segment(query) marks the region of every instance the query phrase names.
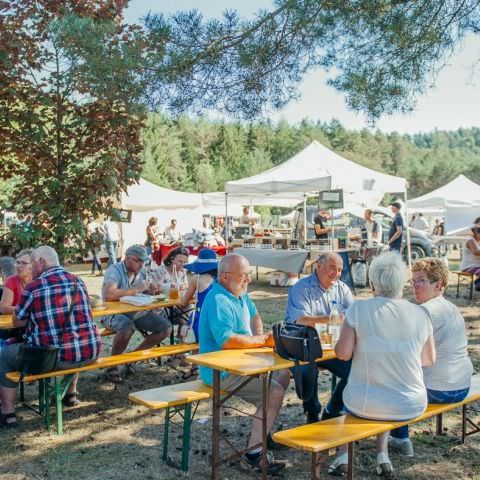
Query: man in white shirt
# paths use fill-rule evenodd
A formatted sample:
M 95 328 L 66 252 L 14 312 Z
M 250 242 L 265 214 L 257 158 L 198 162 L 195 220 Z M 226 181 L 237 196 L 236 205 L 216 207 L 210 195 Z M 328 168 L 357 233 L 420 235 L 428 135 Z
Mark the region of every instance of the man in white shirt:
M 422 213 L 418 213 L 418 215 L 413 223 L 412 227 L 419 230 L 426 231 L 428 230 L 428 224 L 424 217 Z
M 176 219 L 172 219 L 170 224 L 166 229 L 164 235 L 164 240 L 165 244 L 170 245 L 180 242 L 181 238 L 181 234 L 177 228 L 177 223 Z
M 117 263 L 117 256 L 116 254 L 118 245 L 120 238 L 120 231 L 117 223 L 113 221 L 110 216 L 109 219 L 104 221 L 102 225 L 102 232 L 104 236 L 105 240 L 105 246 L 109 257 L 108 266 Z

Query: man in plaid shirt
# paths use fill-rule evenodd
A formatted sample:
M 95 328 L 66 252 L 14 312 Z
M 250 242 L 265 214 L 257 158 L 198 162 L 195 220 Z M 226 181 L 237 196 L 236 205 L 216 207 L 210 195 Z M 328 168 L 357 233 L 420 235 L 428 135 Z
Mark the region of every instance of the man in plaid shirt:
M 79 367 L 94 362 L 100 352 L 101 340 L 92 316 L 87 289 L 82 280 L 68 272 L 59 265 L 58 255 L 52 247 L 42 246 L 33 251 L 32 258 L 33 281 L 27 285 L 15 312 L 14 321 L 15 327 L 26 327 L 24 338 L 26 344 L 37 346 L 55 346 L 59 348 L 56 369 L 64 369 Z M 16 383 L 9 381 L 5 376 L 8 372 L 18 370 L 17 354 L 21 344 L 12 344 L 0 352 L 0 398 L 2 406 L 2 415 L 0 419 L 0 426 L 11 427 L 16 426 L 17 422 L 15 415 Z M 64 405 L 73 406 L 79 403 L 76 390 L 78 375 L 75 375 L 63 400 Z M 73 302 L 72 315 L 68 316 L 72 302 Z

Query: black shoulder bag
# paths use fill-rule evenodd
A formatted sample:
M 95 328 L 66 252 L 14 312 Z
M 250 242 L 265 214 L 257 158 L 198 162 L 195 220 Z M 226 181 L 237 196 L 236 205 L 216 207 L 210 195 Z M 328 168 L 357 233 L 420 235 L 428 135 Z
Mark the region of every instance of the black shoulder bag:
M 314 389 L 317 372 L 316 360 L 322 357 L 322 348 L 318 333 L 314 327 L 281 322 L 273 325 L 273 333 L 275 345 L 275 351 L 283 358 L 293 361 L 295 364 L 293 368 L 296 392 L 298 397 L 302 400 L 307 401 L 312 397 Z M 300 362 L 308 362 L 308 375 L 305 377 L 309 379 L 306 384 L 302 381 L 301 367 Z
M 16 362 L 21 373 L 20 381 L 22 381 L 25 375 L 35 375 L 49 372 L 55 369 L 57 361 L 57 355 L 60 348 L 52 345 L 46 346 L 35 346 L 26 344 L 22 344 L 18 350 Z M 62 332 L 62 338 L 68 322 L 72 313 L 78 288 L 78 281 L 75 281 L 74 291 L 73 289 L 71 304 L 64 325 Z

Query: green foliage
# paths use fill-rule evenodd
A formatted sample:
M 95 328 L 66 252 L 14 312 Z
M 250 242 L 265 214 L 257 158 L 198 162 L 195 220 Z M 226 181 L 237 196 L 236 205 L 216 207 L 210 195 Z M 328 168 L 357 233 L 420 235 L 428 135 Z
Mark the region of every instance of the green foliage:
M 58 3 L 45 1 L 31 2 L 12 0 L 7 7 L 0 3 L 0 35 L 3 40 L 0 59 L 0 161 L 0 177 L 8 182 L 15 179 L 15 185 L 9 194 L 9 200 L 19 214 L 31 214 L 31 229 L 19 231 L 12 230 L 11 241 L 23 246 L 36 246 L 40 243 L 48 243 L 55 247 L 62 258 L 80 248 L 84 229 L 84 219 L 91 214 L 96 216 L 110 212 L 116 196 L 139 177 L 141 144 L 139 138 L 142 121 L 138 100 L 143 86 L 133 78 L 143 45 L 138 28 L 121 26 L 118 21 L 126 2 L 108 2 L 70 1 Z
M 396 133 L 386 134 L 379 131 L 372 133 L 368 130 L 356 131 L 347 130 L 336 120 L 324 124 L 310 122 L 306 120 L 295 126 L 281 120 L 276 126 L 265 122 L 247 124 L 208 122 L 202 118 L 194 120 L 183 117 L 173 120 L 164 115 L 151 114 L 142 135 L 144 146 L 143 156 L 145 164 L 142 176 L 160 185 L 187 191 L 223 191 L 225 181 L 238 179 L 264 171 L 288 159 L 316 139 L 346 158 L 379 171 L 408 178 L 409 186 L 409 196 L 413 197 L 430 191 L 448 182 L 460 174 L 464 174 L 474 181 L 480 184 L 480 129 L 476 128 L 409 136 Z M 174 169 L 169 165 L 177 165 Z
M 210 108 L 218 109 L 235 117 L 254 118 L 264 111 L 283 106 L 298 95 L 297 87 L 306 71 L 320 67 L 332 74 L 331 85 L 346 95 L 346 102 L 351 109 L 365 112 L 373 122 L 383 114 L 398 111 L 409 111 L 415 106 L 415 98 L 431 86 L 435 77 L 457 45 L 467 33 L 480 31 L 480 11 L 477 0 L 454 0 L 447 2 L 432 0 L 339 0 L 328 2 L 313 0 L 274 0 L 272 10 L 261 10 L 251 19 L 242 19 L 236 11 L 228 10 L 221 19 L 204 19 L 198 11 L 180 12 L 170 18 L 152 13 L 145 17 L 144 26 L 147 34 L 150 65 L 145 80 L 148 86 L 150 106 L 168 108 L 175 113 Z

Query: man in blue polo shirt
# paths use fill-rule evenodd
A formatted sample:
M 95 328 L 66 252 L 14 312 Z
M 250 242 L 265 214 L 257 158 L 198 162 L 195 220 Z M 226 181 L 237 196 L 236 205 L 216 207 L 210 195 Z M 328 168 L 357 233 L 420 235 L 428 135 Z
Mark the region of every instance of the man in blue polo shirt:
M 247 288 L 251 280 L 250 265 L 243 256 L 235 254 L 228 254 L 218 263 L 218 275 L 202 306 L 199 324 L 199 352 L 205 353 L 228 349 L 253 348 L 274 345 L 272 333 L 264 334 L 262 321 L 254 304 L 247 293 Z M 242 459 L 242 466 L 248 470 L 257 471 L 261 470 L 261 448 L 250 448 L 262 441 L 262 381 L 258 378 L 253 378 L 250 382 L 234 394 L 257 407 L 248 446 L 250 450 Z M 289 380 L 289 371 L 283 370 L 275 374 L 270 386 L 267 407 L 267 428 L 269 433 L 280 409 Z M 246 379 L 243 377 L 221 372 L 220 390 L 232 392 Z M 267 472 L 274 475 L 286 466 L 286 462 L 268 457 Z M 213 385 L 213 369 L 200 366 L 200 379 L 209 386 Z
M 390 249 L 396 251 L 401 252 L 403 234 L 404 226 L 404 222 L 402 217 L 400 213 L 401 208 L 401 204 L 398 202 L 394 202 L 390 204 L 392 213 L 394 214 L 394 218 L 390 227 L 388 238 L 388 245 Z
M 303 278 L 290 288 L 288 298 L 285 321 L 305 325 L 315 326 L 316 323 L 328 323 L 333 300 L 337 303 L 340 312 L 345 311 L 353 302 L 352 294 L 348 286 L 339 280 L 343 267 L 343 260 L 337 253 L 329 252 L 320 255 L 316 263 L 315 270 L 310 276 Z M 328 370 L 340 379 L 336 386 L 331 398 L 322 415 L 322 419 L 332 418 L 338 416 L 343 407 L 342 394 L 347 381 L 351 363 L 335 359 L 317 363 L 318 367 Z M 311 398 L 303 403 L 304 411 L 307 415 L 307 423 L 318 422 L 321 409 L 317 388 L 318 378 L 318 373 L 314 381 L 314 392 Z M 312 380 L 306 376 L 308 369 L 302 369 L 305 375 L 304 382 L 309 382 Z

